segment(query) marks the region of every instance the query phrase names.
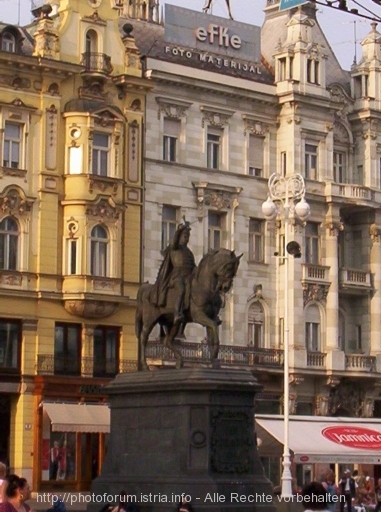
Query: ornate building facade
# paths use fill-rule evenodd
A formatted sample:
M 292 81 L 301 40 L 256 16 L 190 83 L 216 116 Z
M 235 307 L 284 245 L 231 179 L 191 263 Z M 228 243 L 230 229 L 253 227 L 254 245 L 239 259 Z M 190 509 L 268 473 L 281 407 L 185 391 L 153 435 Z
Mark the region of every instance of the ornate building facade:
M 1 102 L 0 273 L 0 398 L 1 402 L 0 457 L 15 472 L 27 477 L 35 489 L 58 486 L 86 490 L 102 464 L 109 421 L 103 388 L 119 371 L 127 371 L 131 360 L 136 360 L 134 325 L 135 297 L 141 279 L 142 159 L 142 131 L 148 82 L 143 78 L 140 57 L 128 24 L 119 29 L 120 7 L 118 3 L 101 1 L 75 2 L 69 0 L 49 5 L 34 6 L 35 21 L 26 30 L 9 26 L 1 26 L 0 77 Z

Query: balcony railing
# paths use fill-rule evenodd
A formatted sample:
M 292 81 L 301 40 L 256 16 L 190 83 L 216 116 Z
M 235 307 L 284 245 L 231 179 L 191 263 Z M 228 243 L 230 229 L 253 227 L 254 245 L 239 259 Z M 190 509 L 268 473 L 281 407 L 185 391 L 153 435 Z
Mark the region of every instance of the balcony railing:
M 371 276 L 370 272 L 360 270 L 356 269 L 344 268 L 340 268 L 340 285 L 343 287 L 353 287 L 367 289 L 371 289 L 372 287 L 371 280 Z
M 220 363 L 228 365 L 240 365 L 249 366 L 254 365 L 283 367 L 283 350 L 237 346 L 225 345 L 221 345 L 219 352 L 218 359 Z M 192 343 L 176 340 L 176 347 L 180 350 L 185 362 L 193 363 L 194 362 L 205 364 L 211 363 L 209 347 L 203 343 Z M 146 355 L 147 359 L 166 361 L 170 362 L 175 360 L 174 353 L 157 341 L 150 341 L 147 346 Z
M 328 275 L 329 267 L 317 265 L 309 264 L 302 264 L 302 281 L 319 282 L 323 282 L 321 281 L 328 282 Z
M 312 351 L 308 351 L 307 354 L 307 366 L 321 367 L 325 367 L 326 359 L 326 353 L 316 352 Z
M 349 369 L 361 371 L 362 370 L 375 371 L 376 365 L 376 358 L 373 356 L 366 356 L 358 354 L 350 354 L 345 356 L 345 361 L 346 369 Z
M 105 378 L 114 378 L 120 372 L 129 372 L 138 370 L 136 361 L 126 360 L 121 360 L 118 365 L 115 360 L 99 360 L 92 357 L 73 358 L 57 357 L 52 354 L 38 354 L 36 369 L 38 375 L 62 375 Z
M 354 184 L 348 184 L 327 182 L 326 185 L 326 196 L 338 196 L 346 199 L 350 199 L 354 201 L 367 201 L 378 202 L 380 193 L 365 186 Z
M 103 53 L 93 52 L 86 52 L 82 54 L 82 58 L 81 65 L 85 67 L 84 71 L 88 73 L 100 73 L 106 75 L 112 74 L 113 67 L 111 64 L 111 57 Z

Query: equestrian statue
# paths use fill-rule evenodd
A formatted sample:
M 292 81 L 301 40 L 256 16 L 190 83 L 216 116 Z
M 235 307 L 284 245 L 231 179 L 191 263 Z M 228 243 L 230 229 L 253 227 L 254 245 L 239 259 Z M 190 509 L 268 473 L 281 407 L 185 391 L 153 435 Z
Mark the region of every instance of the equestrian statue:
M 214 0 L 206 0 L 206 3 L 203 9 L 203 12 L 207 12 L 211 9 L 211 5 L 213 1 Z M 232 21 L 233 19 L 230 6 L 230 0 L 225 0 L 228 11 L 229 17 Z
M 164 258 L 159 270 L 155 284 L 144 283 L 138 291 L 135 324 L 136 335 L 139 343 L 139 370 L 148 370 L 145 354 L 145 350 L 149 336 L 155 326 L 160 325 L 161 338 L 165 346 L 169 348 L 175 355 L 176 361 L 176 368 L 181 368 L 183 364 L 182 353 L 173 343 L 176 336 L 183 331 L 187 323 L 197 323 L 206 327 L 208 344 L 212 362 L 218 358 L 219 344 L 218 326 L 221 322 L 218 315 L 220 310 L 224 305 L 225 294 L 231 289 L 242 256 L 236 256 L 234 252 L 223 248 L 211 251 L 202 258 L 198 266 L 196 266 L 194 256 L 188 245 L 191 230 L 189 222 L 184 218 L 184 222 L 178 226 L 170 244 L 165 250 Z

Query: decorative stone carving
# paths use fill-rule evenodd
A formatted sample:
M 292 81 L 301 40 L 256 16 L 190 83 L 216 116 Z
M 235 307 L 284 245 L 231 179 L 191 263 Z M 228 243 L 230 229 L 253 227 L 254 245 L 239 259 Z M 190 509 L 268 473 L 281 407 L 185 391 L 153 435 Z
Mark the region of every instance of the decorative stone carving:
M 369 230 L 371 239 L 373 243 L 379 243 L 380 241 L 381 227 L 377 226 L 374 222 L 372 225 L 371 223 Z
M 116 312 L 119 308 L 119 304 L 114 302 L 108 301 L 87 300 L 83 299 L 79 299 L 77 300 L 65 300 L 64 305 L 65 309 L 69 314 L 85 318 L 104 318 L 110 316 Z
M 361 385 L 357 382 L 345 381 L 341 381 L 338 386 L 331 388 L 329 398 L 329 415 L 335 415 L 343 412 L 347 413 L 346 415 L 357 417 L 361 417 L 362 413 L 364 396 L 364 392 Z
M 377 139 L 378 127 L 378 120 L 370 118 L 366 118 L 368 119 L 363 119 L 361 120 L 363 127 L 363 131 L 362 136 L 364 140 L 368 139 L 369 138 L 373 140 Z
M 329 397 L 324 395 L 318 395 L 317 397 L 316 395 L 315 410 L 315 415 L 320 416 L 327 416 L 329 413 Z
M 327 228 L 329 236 L 338 236 L 338 235 L 340 231 L 344 231 L 345 227 L 343 222 L 339 221 L 334 221 L 336 222 L 329 222 L 326 224 L 326 228 Z
M 91 15 L 82 17 L 81 20 L 86 22 L 89 23 L 98 25 L 105 26 L 107 25 L 107 21 L 101 18 L 97 10 L 94 10 L 94 11 Z M 101 4 L 101 0 L 90 0 L 90 3 L 93 8 L 97 8 Z
M 12 272 L 2 271 L 0 275 L 0 281 L 1 285 L 13 287 L 20 287 L 22 283 L 22 274 L 17 272 Z
M 303 302 L 305 307 L 310 301 L 316 301 L 325 304 L 330 284 L 325 284 L 309 283 L 303 282 Z
M 158 119 L 160 119 L 162 113 L 166 118 L 176 119 L 180 120 L 182 117 L 186 117 L 186 110 L 193 104 L 189 102 L 181 102 L 173 100 L 174 99 L 159 97 L 155 98 L 159 106 L 158 111 Z
M 9 75 L 3 75 L 0 79 L 0 83 L 1 83 L 7 86 L 12 87 L 17 90 L 20 89 L 29 89 L 31 86 L 31 80 L 25 77 L 21 77 L 17 75 L 7 76 Z M 18 106 L 20 105 L 16 105 L 14 106 Z
M 326 383 L 327 386 L 334 387 L 338 386 L 340 382 L 340 378 L 332 375 L 331 375 L 329 376 L 328 377 Z
M 215 185 L 204 182 L 200 182 L 198 183 L 193 183 L 197 193 L 198 220 L 200 221 L 203 219 L 205 212 L 205 207 L 210 207 L 217 210 L 227 210 L 236 208 L 238 205 L 238 197 L 242 190 L 242 187 L 231 187 Z
M 205 123 L 210 126 L 221 128 L 227 125 L 230 118 L 233 114 L 233 112 L 221 112 L 217 111 L 209 110 L 205 107 L 200 106 L 200 110 L 203 112 L 202 123 L 202 127 L 205 128 Z
M 213 410 L 212 414 L 211 453 L 211 465 L 214 471 L 221 473 L 236 473 L 243 474 L 249 472 L 250 468 L 250 452 L 253 448 L 248 433 L 252 421 L 248 410 L 226 410 L 224 409 Z
M 269 126 L 261 121 L 251 118 L 244 114 L 243 113 L 242 118 L 244 122 L 244 134 L 246 135 L 248 131 L 249 133 L 254 135 L 265 136 L 269 131 Z
M 116 195 L 118 188 L 118 181 L 112 178 L 108 178 L 103 176 L 89 175 L 89 192 L 92 193 L 96 192 L 97 190 L 101 192 L 105 192 L 109 190 L 113 194 L 111 195 Z
M 103 222 L 107 220 L 112 220 L 117 221 L 119 218 L 122 211 L 123 207 L 116 205 L 112 198 L 107 199 L 109 200 L 103 199 L 99 200 L 97 203 L 90 205 L 86 208 L 86 215 L 93 217 L 97 217 L 100 222 Z
M 3 214 L 8 215 L 22 215 L 30 213 L 33 205 L 34 199 L 28 198 L 22 190 L 17 188 L 12 187 L 4 190 L 4 195 L 0 196 L 0 209 Z
M 303 382 L 304 382 L 304 378 L 302 375 L 296 374 L 290 374 L 289 379 L 289 384 L 292 385 L 297 385 L 297 386 Z

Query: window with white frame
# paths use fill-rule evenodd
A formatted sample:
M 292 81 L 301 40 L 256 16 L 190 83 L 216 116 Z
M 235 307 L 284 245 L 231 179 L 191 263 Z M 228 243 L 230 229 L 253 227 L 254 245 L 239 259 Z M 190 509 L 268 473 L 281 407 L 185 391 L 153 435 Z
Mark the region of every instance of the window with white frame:
M 22 125 L 6 121 L 4 129 L 3 157 L 3 166 L 9 168 L 18 169 L 22 168 L 22 138 L 23 130 Z
M 263 176 L 264 145 L 264 138 L 262 137 L 250 134 L 249 138 L 248 159 L 248 174 L 252 176 L 261 177 Z
M 262 305 L 258 302 L 255 302 L 250 305 L 248 312 L 248 345 L 257 348 L 263 348 L 264 344 L 264 313 Z
M 217 212 L 209 211 L 208 214 L 208 250 L 215 250 L 221 248 L 223 239 L 223 232 L 225 219 L 225 215 Z
M 108 247 L 109 239 L 108 234 L 105 228 L 101 225 L 97 225 L 92 229 L 91 234 L 91 275 L 96 276 L 104 277 L 108 274 L 107 270 L 108 260 Z
M 180 120 L 174 119 L 169 119 L 164 119 L 163 136 L 163 160 L 170 162 L 176 162 L 177 160 L 178 145 L 180 134 L 181 123 Z
M 15 53 L 16 49 L 16 40 L 14 35 L 9 32 L 6 32 L 2 34 L 1 39 L 1 50 L 6 52 Z
M 167 205 L 163 205 L 162 214 L 162 225 L 161 248 L 163 250 L 165 250 L 167 246 L 171 243 L 176 230 L 178 215 L 179 208 L 173 206 Z
M 334 181 L 338 183 L 345 183 L 347 182 L 346 173 L 346 154 L 343 152 L 338 151 L 334 151 L 333 156 L 333 165 L 334 177 Z
M 108 134 L 97 132 L 93 134 L 92 165 L 92 173 L 99 176 L 109 176 L 109 172 L 110 164 L 109 160 L 110 158 L 110 137 Z
M 207 136 L 207 167 L 211 169 L 219 169 L 221 165 L 222 151 L 222 130 L 217 129 L 208 127 Z
M 249 221 L 249 261 L 254 262 L 262 263 L 264 260 L 264 224 L 262 220 L 251 218 Z
M 305 143 L 305 176 L 307 179 L 316 180 L 317 178 L 318 151 L 318 146 L 313 144 Z
M 0 270 L 17 270 L 19 236 L 20 236 L 18 223 L 12 217 L 7 217 L 1 221 L 0 226 Z
M 305 229 L 305 262 L 308 264 L 313 264 L 318 265 L 320 262 L 319 237 L 319 223 L 308 222 Z
M 320 335 L 321 337 L 320 328 L 320 312 L 318 307 L 316 304 L 312 304 L 306 308 L 305 313 L 305 342 L 307 351 L 314 352 L 320 352 L 321 348 Z

